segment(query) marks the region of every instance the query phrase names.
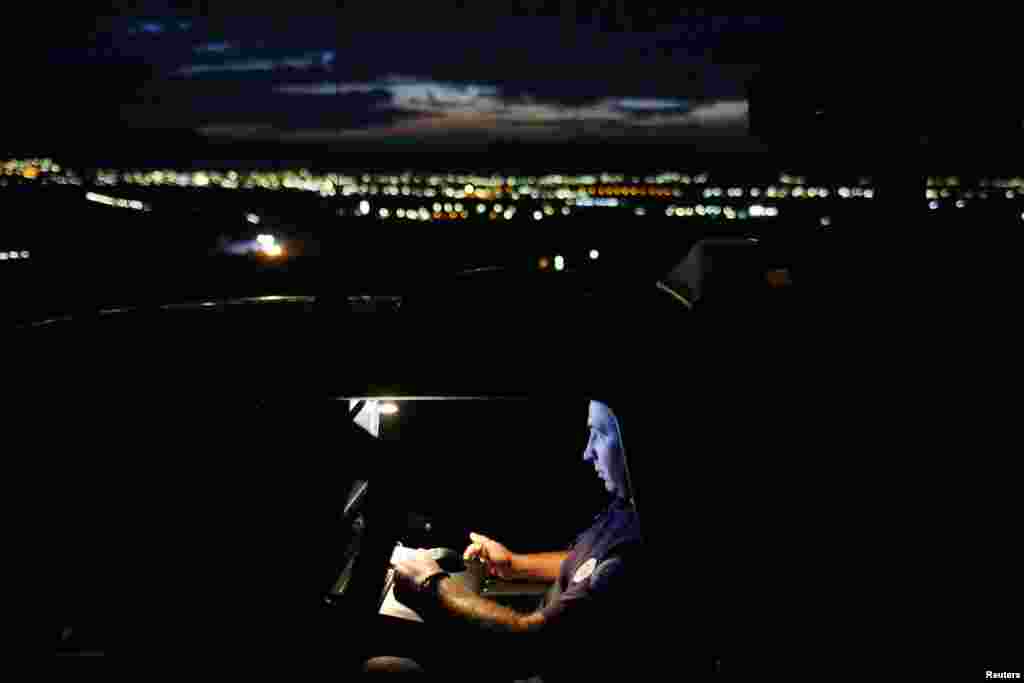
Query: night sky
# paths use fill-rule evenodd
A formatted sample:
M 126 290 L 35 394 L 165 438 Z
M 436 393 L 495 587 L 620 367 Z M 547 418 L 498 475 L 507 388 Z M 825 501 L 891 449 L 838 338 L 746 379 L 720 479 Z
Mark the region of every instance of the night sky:
M 46 60 L 58 81 L 67 68 L 96 75 L 93 86 L 102 90 L 105 116 L 132 127 L 192 130 L 207 139 L 330 143 L 363 142 L 470 145 L 494 142 L 563 142 L 578 139 L 622 140 L 675 139 L 732 145 L 750 143 L 747 82 L 757 66 L 749 63 L 749 47 L 785 28 L 783 20 L 760 17 L 691 17 L 667 22 L 653 21 L 631 33 L 609 30 L 608 19 L 569 24 L 555 16 L 506 16 L 437 12 L 410 19 L 353 19 L 352 13 L 290 17 L 288 21 L 239 17 L 214 19 L 176 14 L 136 14 L 97 20 L 92 36 L 75 47 L 49 49 Z M 120 77 L 133 64 L 139 72 Z
M 894 16 L 876 12 L 796 12 L 783 16 L 721 16 L 695 9 L 656 9 L 609 1 L 596 11 L 581 3 L 526 2 L 501 13 L 490 3 L 431 3 L 429 7 L 366 2 L 340 12 L 329 3 L 291 3 L 273 15 L 251 16 L 226 9 L 240 4 L 150 1 L 107 3 L 101 14 L 61 19 L 34 33 L 32 59 L 6 61 L 4 67 L 22 88 L 30 109 L 7 108 L 3 113 L 22 134 L 13 139 L 26 149 L 37 140 L 52 146 L 89 143 L 96 149 L 104 131 L 161 130 L 153 139 L 177 148 L 181 142 L 302 143 L 335 153 L 353 149 L 423 150 L 484 149 L 496 143 L 537 144 L 635 145 L 694 153 L 771 152 L 763 125 L 765 108 L 771 109 L 771 127 L 790 126 L 782 148 L 804 145 L 813 150 L 891 149 L 893 139 L 936 143 L 958 135 L 961 148 L 976 149 L 982 136 L 995 152 L 1003 149 L 1007 130 L 1020 137 L 1022 116 L 1013 85 L 1021 76 L 1009 25 L 992 17 Z M 828 132 L 824 138 L 813 131 L 817 110 L 827 110 Z

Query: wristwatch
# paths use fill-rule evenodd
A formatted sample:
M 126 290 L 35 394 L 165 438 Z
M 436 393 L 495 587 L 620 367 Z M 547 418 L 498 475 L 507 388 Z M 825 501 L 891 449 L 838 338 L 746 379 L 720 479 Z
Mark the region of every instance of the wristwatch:
M 424 580 L 421 586 L 421 592 L 429 594 L 433 597 L 437 598 L 438 583 L 444 578 L 450 578 L 450 574 L 444 571 L 440 571 L 430 576 Z

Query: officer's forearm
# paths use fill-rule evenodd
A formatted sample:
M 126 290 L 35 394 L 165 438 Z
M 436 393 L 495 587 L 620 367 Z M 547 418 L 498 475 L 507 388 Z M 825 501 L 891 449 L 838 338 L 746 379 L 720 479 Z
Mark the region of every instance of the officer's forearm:
M 515 579 L 545 582 L 558 580 L 562 563 L 570 553 L 564 551 L 552 552 L 526 554 L 513 554 L 511 568 Z
M 543 624 L 543 616 L 539 613 L 525 615 L 481 597 L 453 580 L 445 578 L 439 581 L 437 588 L 440 608 L 449 615 L 484 630 L 491 631 L 517 633 L 528 633 L 536 631 Z

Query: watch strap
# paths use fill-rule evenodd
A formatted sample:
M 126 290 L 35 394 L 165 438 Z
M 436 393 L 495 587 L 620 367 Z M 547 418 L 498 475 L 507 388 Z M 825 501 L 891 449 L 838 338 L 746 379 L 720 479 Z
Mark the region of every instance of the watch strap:
M 439 582 L 444 578 L 450 578 L 450 574 L 444 571 L 440 571 L 432 575 L 425 579 L 422 585 L 424 593 L 429 593 L 432 595 L 436 595 Z

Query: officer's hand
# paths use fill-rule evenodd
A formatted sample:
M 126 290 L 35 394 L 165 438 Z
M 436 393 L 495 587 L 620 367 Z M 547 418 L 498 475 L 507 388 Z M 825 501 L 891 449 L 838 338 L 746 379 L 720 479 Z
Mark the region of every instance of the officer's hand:
M 441 571 L 441 567 L 429 556 L 429 552 L 424 549 L 418 549 L 415 558 L 396 561 L 393 565 L 395 569 L 395 595 L 399 602 L 407 602 L 422 591 L 424 582 L 428 577 Z
M 470 560 L 478 558 L 484 562 L 488 575 L 508 579 L 514 578 L 513 574 L 512 563 L 513 554 L 503 545 L 485 536 L 475 533 L 470 533 L 471 543 L 464 552 L 464 560 Z

